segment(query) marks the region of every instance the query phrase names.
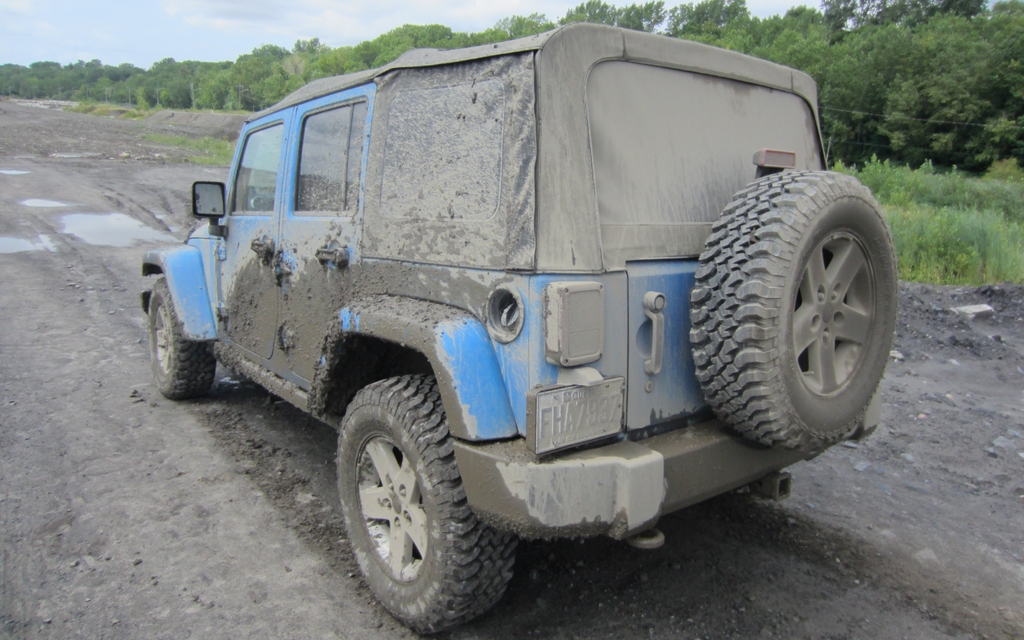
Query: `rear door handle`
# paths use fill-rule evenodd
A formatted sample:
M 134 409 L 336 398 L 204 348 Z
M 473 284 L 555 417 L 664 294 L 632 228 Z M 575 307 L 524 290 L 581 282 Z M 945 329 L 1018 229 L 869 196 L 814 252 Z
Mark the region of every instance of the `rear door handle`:
M 644 366 L 645 373 L 652 376 L 658 374 L 662 369 L 664 345 L 664 317 L 661 312 L 666 304 L 666 299 L 663 293 L 650 291 L 644 294 L 643 301 L 644 313 L 652 321 L 652 338 L 651 357 L 645 361 Z
M 349 263 L 349 252 L 347 246 L 325 246 L 316 250 L 315 254 L 317 259 L 322 265 L 327 265 L 330 261 L 338 268 L 345 268 Z

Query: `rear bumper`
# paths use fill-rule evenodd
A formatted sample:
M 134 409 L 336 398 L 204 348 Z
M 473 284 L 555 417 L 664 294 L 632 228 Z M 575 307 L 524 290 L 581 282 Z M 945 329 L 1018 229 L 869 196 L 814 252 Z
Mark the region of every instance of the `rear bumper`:
M 479 517 L 501 529 L 513 531 L 525 538 L 543 538 L 606 535 L 620 539 L 653 526 L 660 516 L 739 487 L 810 456 L 801 452 L 758 447 L 727 433 L 719 422 L 713 420 L 637 442 L 624 441 L 539 462 L 527 451 L 524 440 L 482 445 L 456 441 L 456 456 L 469 502 Z

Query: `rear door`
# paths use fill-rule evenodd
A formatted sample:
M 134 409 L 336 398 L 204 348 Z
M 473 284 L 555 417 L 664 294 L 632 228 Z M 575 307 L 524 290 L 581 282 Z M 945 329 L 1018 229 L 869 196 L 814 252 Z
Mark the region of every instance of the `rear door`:
M 220 313 L 229 341 L 251 352 L 258 360 L 269 359 L 273 354 L 278 315 L 278 291 L 275 266 L 276 238 L 282 202 L 284 152 L 287 146 L 289 114 L 285 112 L 271 116 L 246 127 L 240 153 L 236 162 L 228 197 L 227 235 L 224 252 L 220 256 Z
M 630 430 L 655 425 L 678 426 L 678 422 L 699 411 L 705 404 L 696 378 L 689 337 L 689 295 L 694 283 L 694 276 L 698 263 L 690 260 L 629 261 L 627 268 L 629 341 L 627 424 Z M 659 310 L 645 309 L 644 296 L 650 292 L 664 295 L 664 307 Z M 659 332 L 655 324 L 660 322 L 662 326 Z
M 359 261 L 359 246 L 362 228 L 362 187 L 375 85 L 370 84 L 303 104 L 296 108 L 288 160 L 289 178 L 281 220 L 278 251 L 281 306 L 273 370 L 307 389 L 320 360 L 323 338 L 344 302 L 351 266 Z
M 593 67 L 588 80 L 588 111 L 604 263 L 608 270 L 623 270 L 627 273 L 629 341 L 627 396 L 627 422 L 629 429 L 676 426 L 702 410 L 705 404 L 696 378 L 689 337 L 689 299 L 700 254 L 712 225 L 735 193 L 755 178 L 754 153 L 763 148 L 795 152 L 799 169 L 823 169 L 816 123 L 810 105 L 794 93 L 702 74 L 623 61 L 605 61 Z M 664 307 L 655 314 L 644 306 L 644 296 L 650 293 L 664 294 Z M 660 340 L 655 329 L 662 324 Z

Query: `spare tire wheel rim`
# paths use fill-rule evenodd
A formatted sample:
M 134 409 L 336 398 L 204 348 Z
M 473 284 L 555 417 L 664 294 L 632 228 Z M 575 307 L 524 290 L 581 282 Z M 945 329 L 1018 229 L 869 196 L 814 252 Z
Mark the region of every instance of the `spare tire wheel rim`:
M 429 537 L 427 519 L 422 503 L 420 485 L 410 459 L 398 446 L 385 437 L 375 436 L 365 442 L 360 453 L 357 474 L 359 503 L 366 529 L 376 552 L 377 560 L 398 582 L 410 582 L 416 578 L 426 556 Z
M 807 389 L 818 396 L 834 396 L 846 389 L 864 360 L 872 332 L 875 315 L 875 281 L 868 254 L 860 240 L 848 231 L 830 233 L 813 250 L 804 266 L 792 310 L 791 329 L 793 351 L 800 380 Z

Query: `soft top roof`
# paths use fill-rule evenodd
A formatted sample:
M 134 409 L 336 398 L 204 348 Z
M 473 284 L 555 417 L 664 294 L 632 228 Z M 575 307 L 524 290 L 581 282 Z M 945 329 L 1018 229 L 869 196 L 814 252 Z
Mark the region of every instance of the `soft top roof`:
M 314 80 L 287 96 L 278 103 L 249 117 L 248 122 L 294 105 L 364 84 L 395 69 L 437 66 L 540 49 L 551 36 L 563 28 L 524 38 L 497 43 L 452 50 L 432 49 L 414 49 L 408 51 L 392 62 L 381 67 L 343 75 Z
M 287 96 L 282 101 L 249 117 L 248 122 L 295 105 L 369 82 L 380 76 L 397 69 L 438 66 L 522 52 L 552 49 L 561 55 L 584 54 L 595 49 L 590 41 L 606 42 L 616 32 L 620 32 L 622 45 L 620 58 L 661 66 L 695 71 L 794 92 L 806 99 L 818 118 L 816 87 L 811 77 L 800 71 L 731 51 L 686 40 L 588 23 L 573 23 L 545 33 L 514 40 L 453 50 L 427 49 L 413 49 L 383 67 L 313 81 Z M 595 64 L 609 56 L 603 55 L 589 62 Z

